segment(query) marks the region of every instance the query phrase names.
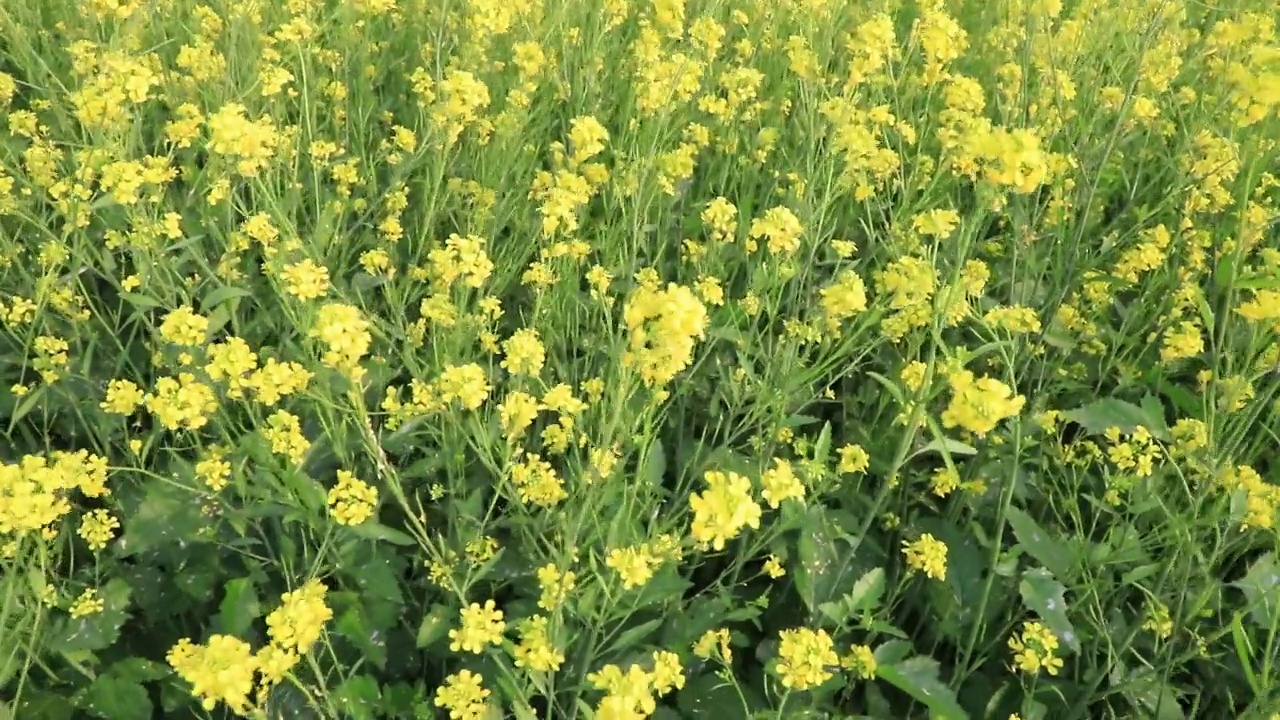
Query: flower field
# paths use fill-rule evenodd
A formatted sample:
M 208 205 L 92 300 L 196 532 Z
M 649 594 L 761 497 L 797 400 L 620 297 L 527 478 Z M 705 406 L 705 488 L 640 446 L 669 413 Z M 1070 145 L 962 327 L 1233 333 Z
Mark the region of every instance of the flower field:
M 1280 718 L 1280 39 L 1276 6 L 1266 0 L 85 0 L 0 0 L 0 720 L 200 718 L 416 718 L 558 720 Z

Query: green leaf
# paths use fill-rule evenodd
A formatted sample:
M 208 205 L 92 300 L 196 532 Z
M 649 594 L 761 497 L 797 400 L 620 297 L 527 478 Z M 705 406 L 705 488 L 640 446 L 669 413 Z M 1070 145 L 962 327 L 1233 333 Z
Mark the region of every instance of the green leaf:
M 611 652 L 621 652 L 640 645 L 662 625 L 665 619 L 657 618 L 629 628 L 608 644 Z
M 106 674 L 98 677 L 90 687 L 88 693 L 80 702 L 80 706 L 91 715 L 108 720 L 148 720 L 152 717 L 153 709 L 148 693 L 144 687 L 135 682 Z
M 1117 427 L 1123 432 L 1131 432 L 1138 426 L 1144 427 L 1159 439 L 1167 439 L 1166 424 L 1162 415 L 1153 414 L 1154 407 L 1148 403 L 1146 408 L 1115 398 L 1106 398 L 1064 413 L 1063 420 L 1078 423 L 1091 435 L 1103 434 L 1108 428 Z
M 878 677 L 888 682 L 929 708 L 933 717 L 939 720 L 967 720 L 968 715 L 958 702 L 955 692 L 939 679 L 939 663 L 927 656 L 916 656 L 894 664 L 879 666 L 877 670 Z
M 819 612 L 820 605 L 834 600 L 851 590 L 854 582 L 854 574 L 859 569 L 854 563 L 854 553 L 850 551 L 848 539 L 828 516 L 820 505 L 810 508 L 797 540 L 797 559 L 794 577 L 797 590 L 810 613 Z
M 414 546 L 418 544 L 414 538 L 406 533 L 370 520 L 348 528 L 351 533 L 362 538 L 377 541 L 383 541 L 403 547 Z
M 120 293 L 120 297 L 139 310 L 146 310 L 160 307 L 163 305 L 157 300 L 145 295 L 129 292 Z
M 366 675 L 357 675 L 349 678 L 336 688 L 334 696 L 337 706 L 343 713 L 345 717 L 355 720 L 373 720 L 381 700 L 381 695 L 378 684 L 374 679 Z
M 1046 531 L 1028 514 L 1016 506 L 1009 506 L 1006 516 L 1020 545 L 1037 561 L 1056 576 L 1065 578 L 1070 576 L 1073 564 L 1071 556 L 1061 542 Z
M 206 314 L 223 304 L 231 300 L 248 297 L 252 297 L 253 293 L 251 291 L 239 286 L 226 285 L 219 288 L 211 292 L 202 300 L 201 304 L 202 312 Z
M 261 616 L 261 604 L 252 579 L 246 577 L 228 581 L 224 587 L 224 596 L 219 608 L 219 613 L 213 623 L 220 633 L 237 636 L 242 636 L 249 630 L 255 620 Z
M 429 646 L 444 636 L 450 628 L 449 618 L 451 614 L 449 608 L 440 604 L 434 604 L 429 612 L 420 625 L 416 638 L 415 644 L 416 648 L 421 649 Z
M 1248 615 L 1250 619 L 1256 627 L 1268 631 L 1273 628 L 1280 605 L 1280 569 L 1277 565 L 1274 553 L 1268 552 L 1259 557 L 1251 564 L 1244 577 L 1230 585 L 1242 591 L 1246 598 Z
M 911 455 L 911 458 L 930 453 L 946 453 L 952 456 L 972 456 L 978 453 L 977 449 L 965 443 L 950 438 L 942 437 L 934 440 L 921 448 Z
M 660 440 L 655 439 L 649 447 L 648 452 L 644 459 L 643 467 L 639 475 L 644 482 L 655 488 L 661 488 L 667 467 L 665 448 Z
M 1045 626 L 1049 628 L 1061 642 L 1075 652 L 1081 651 L 1079 639 L 1067 615 L 1067 604 L 1065 598 L 1065 587 L 1054 579 L 1053 575 L 1043 567 L 1025 571 L 1019 587 L 1024 607 L 1038 615 Z
M 878 606 L 885 590 L 885 574 L 882 568 L 873 568 L 858 579 L 851 590 L 837 602 L 822 603 L 818 609 L 836 624 L 842 624 L 856 614 L 875 610 Z
M 119 637 L 121 627 L 129 617 L 127 611 L 131 590 L 124 580 L 115 577 L 99 590 L 99 596 L 103 601 L 103 611 L 78 618 L 68 618 L 54 629 L 50 641 L 51 648 L 65 656 L 79 652 L 101 650 L 113 645 Z
M 361 656 L 366 659 L 380 670 L 385 668 L 387 658 L 386 633 L 372 628 L 367 620 L 362 606 L 354 605 L 340 616 L 335 625 L 336 632 L 350 642 L 361 652 Z

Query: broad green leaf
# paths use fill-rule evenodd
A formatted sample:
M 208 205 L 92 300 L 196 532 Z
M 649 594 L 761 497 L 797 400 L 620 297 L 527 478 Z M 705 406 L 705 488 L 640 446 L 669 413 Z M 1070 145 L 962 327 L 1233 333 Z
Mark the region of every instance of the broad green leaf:
M 126 292 L 120 294 L 120 297 L 139 310 L 143 310 L 161 307 L 162 303 L 155 299 L 138 293 Z
M 952 456 L 972 456 L 978 453 L 977 449 L 972 446 L 950 438 L 943 437 L 934 440 L 922 447 L 911 455 L 912 458 L 930 453 L 940 453 L 945 452 Z
M 350 532 L 362 538 L 377 541 L 383 541 L 402 547 L 414 546 L 418 544 L 414 538 L 406 533 L 379 523 L 373 520 L 368 521 L 349 527 Z
M 910 654 L 912 649 L 910 643 L 900 640 L 893 640 L 885 643 L 876 648 L 874 652 L 874 656 L 878 665 L 892 665 L 901 662 Z
M 333 698 L 338 709 L 342 711 L 345 717 L 354 720 L 373 720 L 376 716 L 380 705 L 381 697 L 378 683 L 372 678 L 367 675 L 357 675 L 347 679 L 335 689 Z
M 609 642 L 610 652 L 622 652 L 643 644 L 663 624 L 664 618 L 650 620 L 628 629 Z
M 252 579 L 246 577 L 228 581 L 224 587 L 224 595 L 219 607 L 219 612 L 214 621 L 214 626 L 220 633 L 236 636 L 242 636 L 249 630 L 253 623 L 262 613 L 261 603 Z
M 201 303 L 202 312 L 206 314 L 230 300 L 254 296 L 252 292 L 242 287 L 238 286 L 226 285 L 215 290 L 206 295 Z
M 1080 652 L 1080 642 L 1066 611 L 1065 587 L 1055 579 L 1049 571 L 1043 568 L 1036 568 L 1024 572 L 1019 588 L 1024 607 L 1037 614 L 1046 627 L 1054 633 L 1061 643 L 1075 652 Z
M 808 517 L 800 530 L 797 545 L 797 560 L 794 575 L 796 588 L 810 613 L 817 613 L 822 604 L 836 600 L 851 589 L 855 581 L 854 575 L 858 570 L 847 538 L 830 518 L 821 506 L 815 506 L 809 509 Z
M 858 613 L 872 611 L 877 608 L 885 590 L 885 572 L 880 568 L 873 568 L 856 581 L 852 589 L 838 601 L 820 604 L 819 610 L 827 617 L 837 624 L 842 624 Z
M 929 708 L 932 716 L 938 720 L 966 720 L 969 716 L 959 704 L 955 692 L 939 679 L 939 663 L 930 657 L 916 656 L 894 664 L 878 666 L 877 676 L 893 685 Z
M 365 616 L 364 608 L 359 605 L 354 605 L 341 615 L 335 624 L 337 634 L 349 641 L 360 651 L 362 656 L 380 670 L 386 666 L 387 654 L 386 633 L 371 627 Z
M 1064 413 L 1062 417 L 1065 421 L 1078 423 L 1091 435 L 1101 434 L 1111 427 L 1117 427 L 1124 432 L 1131 432 L 1138 426 L 1144 427 L 1159 439 L 1166 439 L 1168 434 L 1163 416 L 1153 415 L 1151 406 L 1144 408 L 1116 398 L 1106 398 Z
M 109 581 L 98 593 L 103 602 L 103 611 L 78 618 L 68 618 L 53 629 L 50 646 L 56 651 L 65 655 L 86 651 L 102 650 L 114 644 L 119 637 L 121 627 L 129 617 L 127 610 L 131 591 L 127 583 L 118 577 Z
M 100 676 L 94 681 L 85 697 L 80 702 L 80 706 L 90 715 L 108 720 L 150 720 L 154 711 L 146 688 L 135 682 L 106 674 Z
M 1070 555 L 1062 543 L 1046 531 L 1028 514 L 1016 506 L 1009 506 L 1006 516 L 1020 545 L 1037 561 L 1056 576 L 1065 578 L 1070 576 L 1073 563 Z
M 654 439 L 648 450 L 640 476 L 643 481 L 654 488 L 661 488 L 667 468 L 666 452 L 663 444 L 660 440 Z
M 415 646 L 420 649 L 427 647 L 435 642 L 445 635 L 450 628 L 450 609 L 442 604 L 435 604 L 420 625 L 416 638 Z
M 1277 614 L 1280 609 L 1280 568 L 1273 553 L 1269 552 L 1259 557 L 1251 564 L 1243 578 L 1231 584 L 1245 595 L 1249 617 L 1257 628 L 1268 631 L 1273 629 Z

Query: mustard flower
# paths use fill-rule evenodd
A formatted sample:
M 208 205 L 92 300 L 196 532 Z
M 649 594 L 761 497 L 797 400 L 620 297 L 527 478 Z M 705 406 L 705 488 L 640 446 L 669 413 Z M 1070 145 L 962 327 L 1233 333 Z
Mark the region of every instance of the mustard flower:
M 751 480 L 735 473 L 729 472 L 708 471 L 703 475 L 708 487 L 704 492 L 690 496 L 690 505 L 694 515 L 691 531 L 694 539 L 701 543 L 708 544 L 716 550 L 723 550 L 727 541 L 737 536 L 744 527 L 758 528 L 762 510 L 751 497 Z
M 234 712 L 241 715 L 247 714 L 250 706 L 249 695 L 253 690 L 257 664 L 248 643 L 229 635 L 212 635 L 205 645 L 197 645 L 184 638 L 167 653 L 167 660 L 181 678 L 192 685 L 192 695 L 199 699 L 205 711 L 212 711 L 219 702 L 224 703 Z
M 780 631 L 777 671 L 784 687 L 789 689 L 806 690 L 820 685 L 832 677 L 832 668 L 839 666 L 839 658 L 835 651 L 833 641 L 824 629 L 815 630 L 800 628 Z
M 939 580 L 945 578 L 947 567 L 947 545 L 930 534 L 926 533 L 914 542 L 908 541 L 903 541 L 903 551 L 909 567 L 922 572 L 928 577 Z
M 482 653 L 487 645 L 499 645 L 506 629 L 502 611 L 497 609 L 494 600 L 487 600 L 483 606 L 475 602 L 461 611 L 461 627 L 450 630 L 448 634 L 451 641 L 449 649 L 453 652 L 467 652 L 477 654 Z
M 344 469 L 337 472 L 338 484 L 328 492 L 327 501 L 330 513 L 338 524 L 347 525 L 359 525 L 373 516 L 378 498 L 377 490 Z

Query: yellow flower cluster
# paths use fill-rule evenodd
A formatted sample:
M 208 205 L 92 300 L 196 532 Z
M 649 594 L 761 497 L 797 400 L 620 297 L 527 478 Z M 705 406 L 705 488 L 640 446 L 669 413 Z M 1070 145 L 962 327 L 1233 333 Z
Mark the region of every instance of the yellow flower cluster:
M 536 672 L 556 672 L 565 660 L 563 653 L 559 651 L 551 641 L 548 618 L 541 615 L 535 615 L 521 622 L 517 627 L 520 639 L 513 652 L 516 667 L 527 668 Z
M 70 493 L 77 488 L 87 497 L 99 497 L 107 494 L 107 461 L 81 450 L 75 453 L 55 452 L 46 457 L 33 455 L 25 455 L 16 464 L 0 464 L 0 536 L 38 533 L 51 540 L 57 533 L 55 523 L 71 511 Z M 90 519 L 86 539 L 92 545 L 109 541 L 113 528 L 109 520 L 97 525 Z
M 361 359 L 368 353 L 372 340 L 369 330 L 370 325 L 359 308 L 343 303 L 328 303 L 320 309 L 315 325 L 308 335 L 313 338 L 318 338 L 326 349 L 323 358 L 324 364 L 341 372 L 357 382 L 363 377 L 364 370 L 360 365 Z
M 538 606 L 547 611 L 553 611 L 562 606 L 576 585 L 577 574 L 569 570 L 562 570 L 554 564 L 547 564 L 537 569 L 536 575 L 540 588 Z
M 249 643 L 229 635 L 212 635 L 204 645 L 196 645 L 185 637 L 167 653 L 167 660 L 181 678 L 192 685 L 191 694 L 200 700 L 205 711 L 212 711 L 219 702 L 224 703 L 234 712 L 241 715 L 247 714 L 251 705 L 249 697 L 254 690 L 258 665 Z
M 500 645 L 506 629 L 502 611 L 497 609 L 494 600 L 487 600 L 483 606 L 477 603 L 472 603 L 461 611 L 461 624 L 459 628 L 451 629 L 448 634 L 451 641 L 449 649 L 453 652 L 467 652 L 477 654 L 482 653 L 487 645 Z
M 192 693 L 210 712 L 220 701 L 238 714 L 246 714 L 251 706 L 249 695 L 258 687 L 257 705 L 262 705 L 269 690 L 285 676 L 320 637 L 324 624 L 333 617 L 332 610 L 325 604 L 326 586 L 318 580 L 311 580 L 297 590 L 283 594 L 280 606 L 265 618 L 270 642 L 255 654 L 248 643 L 229 635 L 214 635 L 203 645 L 193 643 L 189 638 L 183 638 L 168 652 L 167 660 L 181 678 L 192 685 Z
M 597 706 L 596 718 L 639 718 L 651 716 L 656 710 L 656 698 L 683 687 L 685 683 L 684 671 L 676 654 L 663 651 L 655 651 L 652 656 L 653 670 L 647 671 L 639 664 L 631 664 L 625 671 L 617 665 L 606 665 L 597 672 L 587 675 L 593 687 L 606 693 Z
M 327 496 L 327 502 L 330 514 L 338 524 L 349 526 L 361 524 L 373 516 L 377 502 L 378 494 L 375 488 L 357 478 L 350 471 L 339 470 L 337 474 L 338 481 L 335 487 L 330 490 Z
M 450 718 L 456 720 L 478 720 L 486 716 L 488 708 L 487 699 L 490 695 L 490 691 L 483 687 L 483 677 L 469 670 L 463 670 L 446 678 L 444 684 L 437 689 L 434 699 L 434 705 L 450 711 Z
M 903 540 L 903 553 L 910 568 L 924 573 L 927 577 L 938 580 L 944 579 L 947 571 L 947 560 L 948 548 L 944 542 L 935 538 L 931 533 L 924 533 L 915 542 Z
M 815 631 L 808 628 L 801 628 L 780 631 L 777 671 L 783 685 L 786 689 L 807 690 L 821 685 L 833 676 L 833 668 L 838 667 L 840 661 L 835 651 L 833 641 L 826 631 L 821 629 Z
M 1246 465 L 1241 465 L 1221 472 L 1216 486 L 1228 492 L 1243 493 L 1245 500 L 1244 516 L 1241 520 L 1242 529 L 1252 528 L 1271 529 L 1275 527 L 1275 519 L 1277 511 L 1280 507 L 1280 486 L 1269 483 L 1254 469 Z
M 864 283 L 861 277 L 851 270 L 845 270 L 840 273 L 832 284 L 820 290 L 821 305 L 825 315 L 827 330 L 833 334 L 837 333 L 842 322 L 859 314 L 867 309 L 867 297 Z
M 116 530 L 120 528 L 120 522 L 108 510 L 98 508 L 87 513 L 82 517 L 78 533 L 81 538 L 85 540 L 91 550 L 96 552 L 106 547 L 107 543 L 114 537 Z
M 145 395 L 145 407 L 166 429 L 173 430 L 183 429 L 196 430 L 206 425 L 211 415 L 218 407 L 217 399 L 212 389 L 206 384 L 198 380 L 194 374 L 183 372 L 176 377 L 163 377 L 157 380 L 155 392 Z
M 568 497 L 562 481 L 551 465 L 537 454 L 526 455 L 511 467 L 510 478 L 519 495 L 521 502 L 550 509 Z
M 1032 621 L 1024 623 L 1021 633 L 1010 637 L 1008 645 L 1014 654 L 1013 660 L 1016 670 L 1033 675 L 1038 673 L 1043 669 L 1050 675 L 1057 675 L 1064 662 L 1054 654 L 1059 646 L 1059 640 L 1051 631 L 1040 623 Z
M 623 358 L 623 363 L 638 371 L 644 382 L 651 387 L 659 387 L 668 383 L 691 363 L 696 340 L 704 337 L 708 314 L 704 306 L 689 288 L 671 282 L 665 290 L 643 285 L 637 288 L 627 300 L 624 310 L 624 319 L 630 335 L 628 348 Z
M 999 422 L 1020 413 L 1025 403 L 1025 398 L 1020 395 L 1014 395 L 1012 389 L 998 380 L 988 377 L 976 378 L 972 371 L 963 370 L 949 374 L 948 379 L 952 395 L 950 403 L 940 417 L 945 428 L 959 427 L 980 437 L 992 431 Z
M 761 508 L 752 497 L 752 482 L 747 478 L 732 472 L 707 471 L 704 476 L 708 488 L 701 493 L 691 495 L 689 502 L 694 515 L 690 532 L 697 542 L 710 546 L 718 551 L 723 550 L 727 541 L 736 537 L 744 527 L 758 528 L 761 517 Z
M 775 458 L 773 467 L 762 473 L 760 482 L 762 489 L 761 496 L 768 504 L 770 508 L 777 509 L 783 501 L 790 499 L 803 500 L 805 493 L 805 486 L 796 475 L 790 462 L 779 458 Z

